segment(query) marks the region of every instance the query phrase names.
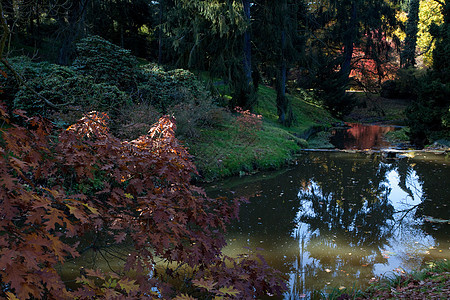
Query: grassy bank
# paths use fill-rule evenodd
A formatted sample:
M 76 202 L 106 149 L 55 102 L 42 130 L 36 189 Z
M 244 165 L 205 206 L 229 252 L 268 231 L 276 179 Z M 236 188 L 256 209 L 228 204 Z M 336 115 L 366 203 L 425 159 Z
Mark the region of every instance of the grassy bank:
M 258 104 L 255 109 L 255 113 L 262 116 L 262 126 L 256 130 L 243 130 L 238 122 L 230 122 L 224 126 L 202 130 L 199 138 L 187 144 L 201 175 L 201 180 L 210 181 L 229 176 L 249 174 L 261 170 L 277 169 L 290 162 L 294 158 L 294 154 L 307 147 L 308 143 L 304 138 L 306 133 L 314 127 L 330 127 L 332 122 L 336 121 L 329 113 L 322 108 L 308 102 L 310 100 L 306 94 L 288 95 L 292 103 L 296 123 L 291 127 L 284 127 L 277 122 L 276 93 L 274 89 L 262 85 L 258 91 Z

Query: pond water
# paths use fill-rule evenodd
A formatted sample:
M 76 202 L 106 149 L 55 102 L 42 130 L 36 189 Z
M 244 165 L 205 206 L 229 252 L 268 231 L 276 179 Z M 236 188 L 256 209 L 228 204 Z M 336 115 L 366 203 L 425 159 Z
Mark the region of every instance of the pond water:
M 272 266 L 283 272 L 289 280 L 289 290 L 285 295 L 284 299 L 301 299 L 308 296 L 313 290 L 326 291 L 332 287 L 364 287 L 374 277 L 412 270 L 436 259 L 450 259 L 450 226 L 446 220 L 450 219 L 449 199 L 450 195 L 450 159 L 442 155 L 422 153 L 388 158 L 382 153 L 311 152 L 299 155 L 297 165 L 281 172 L 263 173 L 255 176 L 231 179 L 208 187 L 207 191 L 210 195 L 247 196 L 251 202 L 241 206 L 240 219 L 229 227 L 225 254 L 232 255 L 258 249 Z
M 361 150 L 366 149 L 380 149 L 390 147 L 390 143 L 384 138 L 385 134 L 392 131 L 398 130 L 401 127 L 392 126 L 370 125 L 355 123 L 346 123 L 347 127 L 333 129 L 331 133 L 330 143 L 334 145 L 338 149 L 357 149 Z

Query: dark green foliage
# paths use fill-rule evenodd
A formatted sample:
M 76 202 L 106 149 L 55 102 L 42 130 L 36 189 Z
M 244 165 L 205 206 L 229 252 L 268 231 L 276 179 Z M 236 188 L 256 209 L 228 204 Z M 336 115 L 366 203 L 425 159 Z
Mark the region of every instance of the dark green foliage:
M 62 66 L 45 62 L 41 63 L 36 63 L 25 57 L 18 57 L 11 60 L 13 66 L 25 81 L 29 87 L 56 105 L 62 105 L 62 109 L 71 108 L 77 108 L 82 111 L 95 110 L 107 111 L 113 114 L 119 108 L 130 102 L 130 96 L 113 85 L 105 83 L 96 83 L 92 77 L 80 75 L 71 67 Z M 40 99 L 35 96 L 27 87 L 23 86 L 19 87 L 11 74 L 5 82 L 5 89 L 13 107 L 27 111 L 30 115 L 39 114 L 49 116 L 49 107 Z
M 381 86 L 381 90 L 380 92 L 382 97 L 394 99 L 412 99 L 417 97 L 418 91 L 419 83 L 424 76 L 424 72 L 425 71 L 410 67 L 412 68 L 400 69 L 397 71 L 395 80 L 388 80 L 384 82 Z
M 252 109 L 256 102 L 255 92 L 257 88 L 256 84 L 251 82 L 253 64 L 251 57 L 251 35 L 247 14 L 249 1 L 234 0 L 230 1 L 221 0 L 212 2 L 203 0 L 182 0 L 177 3 L 169 13 L 167 23 L 169 38 L 172 42 L 172 48 L 176 54 L 176 65 L 185 68 L 194 68 L 208 71 L 212 77 L 222 78 L 227 82 L 231 92 L 232 99 L 228 104 L 230 108 L 238 106 L 248 109 Z
M 77 45 L 77 57 L 73 63 L 74 69 L 84 75 L 92 76 L 96 83 L 105 83 L 109 85 L 115 85 L 120 89 L 126 91 L 131 91 L 136 90 L 136 67 L 138 63 L 137 59 L 132 55 L 130 51 L 119 47 L 98 36 L 90 36 L 81 40 Z
M 167 113 L 169 107 L 188 101 L 190 99 L 197 99 L 210 96 L 206 89 L 193 73 L 186 70 L 180 69 L 165 71 L 156 65 L 150 64 L 140 67 L 139 74 L 139 82 L 138 86 L 139 96 L 139 100 L 150 104 L 164 113 Z
M 317 91 L 318 94 L 326 108 L 336 117 L 341 117 L 346 115 L 350 113 L 356 104 L 354 97 L 350 94 L 346 92 L 346 88 L 345 79 L 338 74 L 333 74 L 336 75 L 331 77 L 325 81 L 323 81 L 320 87 L 321 89 Z
M 280 123 L 285 126 L 291 126 L 294 121 L 291 103 L 286 95 L 287 73 L 289 69 L 295 66 L 302 57 L 304 52 L 304 44 L 305 40 L 301 33 L 300 29 L 304 24 L 301 16 L 305 13 L 306 9 L 303 1 L 292 1 L 288 0 L 278 1 L 270 1 L 262 0 L 260 1 L 253 1 L 252 12 L 252 29 L 254 33 L 255 57 L 260 61 L 264 62 L 260 67 L 267 77 L 273 79 L 277 96 L 277 111 Z
M 257 87 L 252 84 L 254 83 L 248 82 L 244 70 L 240 66 L 236 66 L 231 72 L 231 80 L 229 84 L 232 91 L 232 98 L 229 104 L 230 108 L 240 107 L 247 110 L 252 110 L 257 102 Z
M 403 51 L 401 55 L 401 67 L 410 67 L 415 65 L 415 50 L 416 46 L 418 29 L 419 17 L 419 12 L 420 0 L 410 0 L 408 7 L 408 18 L 406 26 L 406 32 L 405 45 Z
M 347 84 L 348 84 L 347 78 L 344 74 L 335 71 L 336 63 L 335 59 L 320 52 L 316 57 L 316 63 L 309 74 L 310 78 L 310 87 L 314 88 L 316 94 L 323 104 L 334 116 L 339 117 L 345 116 L 352 111 L 356 104 L 352 95 L 346 93 Z
M 180 69 L 165 71 L 160 67 L 151 63 L 140 68 L 139 75 L 138 94 L 140 103 L 145 103 L 152 106 L 164 114 L 169 113 L 175 116 L 177 123 L 177 135 L 184 139 L 188 138 L 198 137 L 200 128 L 220 125 L 225 119 L 227 114 L 224 109 L 217 106 L 214 98 L 194 74 L 186 70 Z
M 420 91 L 418 97 L 410 106 L 407 110 L 408 124 L 410 127 L 410 138 L 413 143 L 419 146 L 424 146 L 432 140 L 438 139 L 448 134 L 450 128 L 448 123 L 450 100 L 450 87 L 448 82 L 444 83 L 438 78 L 434 78 L 430 73 L 420 84 Z
M 51 64 L 47 62 L 35 63 L 32 62 L 31 59 L 25 56 L 20 56 L 9 59 L 10 64 L 13 66 L 18 75 L 22 77 L 26 82 L 27 79 L 36 78 L 40 76 L 46 76 L 52 73 Z M 3 90 L 2 97 L 8 105 L 12 106 L 14 98 L 20 87 L 18 82 L 15 77 L 14 74 L 7 70 L 7 77 L 0 76 L 0 84 Z
M 430 31 L 436 39 L 436 46 L 433 52 L 433 68 L 426 76 L 420 85 L 417 100 L 412 103 L 407 112 L 408 121 L 410 126 L 410 137 L 411 141 L 420 146 L 422 146 L 435 139 L 450 137 L 449 117 L 450 103 L 450 2 L 446 0 L 441 9 L 444 16 L 444 22 L 441 26 L 433 25 Z

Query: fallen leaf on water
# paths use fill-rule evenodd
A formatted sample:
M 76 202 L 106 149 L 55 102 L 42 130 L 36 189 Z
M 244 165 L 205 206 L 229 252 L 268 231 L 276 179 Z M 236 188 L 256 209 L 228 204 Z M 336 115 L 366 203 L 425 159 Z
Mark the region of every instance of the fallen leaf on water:
M 328 273 L 332 271 L 331 270 L 327 268 L 327 269 L 324 270 Z

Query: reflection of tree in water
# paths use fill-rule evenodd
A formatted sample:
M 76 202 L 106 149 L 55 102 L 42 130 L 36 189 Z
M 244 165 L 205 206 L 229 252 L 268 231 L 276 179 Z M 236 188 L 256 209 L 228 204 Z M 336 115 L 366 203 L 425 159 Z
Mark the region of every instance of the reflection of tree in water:
M 300 217 L 299 221 L 309 224 L 311 231 L 321 235 L 336 234 L 345 236 L 349 246 L 361 246 L 365 247 L 382 244 L 389 235 L 387 228 L 388 222 L 392 217 L 394 210 L 388 199 L 390 189 L 386 181 L 386 176 L 392 167 L 379 161 L 379 156 L 372 157 L 363 156 L 357 160 L 347 160 L 323 155 L 316 158 L 314 163 L 310 165 L 309 170 L 314 176 L 309 179 L 315 184 L 300 191 L 298 195 L 304 212 Z
M 387 174 L 391 169 L 390 165 L 382 163 L 378 155 L 371 156 L 362 155 L 355 158 L 355 154 L 346 159 L 341 156 L 322 154 L 313 157 L 308 166 L 309 173 L 313 174 L 309 179 L 309 184 L 299 191 L 298 195 L 301 205 L 297 222 L 307 223 L 309 232 L 305 249 L 314 260 L 313 264 L 302 266 L 302 272 L 308 273 L 304 278 L 312 278 L 319 276 L 330 281 L 350 266 L 357 267 L 356 272 L 348 273 L 349 279 L 355 279 L 363 273 L 371 273 L 374 264 L 382 261 L 381 250 L 387 246 L 387 239 L 391 236 L 390 225 L 393 218 L 394 209 L 388 198 L 390 191 L 386 178 Z M 358 253 L 351 253 L 354 248 L 359 249 Z M 297 235 L 303 234 L 298 230 Z
M 418 199 L 432 199 L 441 209 L 445 208 L 446 196 L 450 194 L 450 181 L 449 166 L 443 168 L 446 177 L 436 176 L 442 166 L 424 165 L 424 162 L 405 158 L 385 160 L 381 154 L 370 155 L 351 153 L 331 153 L 321 152 L 304 154 L 299 160 L 297 167 L 275 174 L 261 174 L 257 177 L 248 177 L 238 178 L 226 186 L 220 185 L 219 195 L 224 195 L 224 191 L 233 191 L 230 197 L 244 195 L 250 197 L 250 203 L 241 206 L 240 221 L 230 228 L 230 237 L 239 239 L 233 245 L 253 248 L 263 248 L 266 259 L 290 278 L 290 291 L 285 298 L 298 299 L 300 295 L 314 289 L 323 289 L 328 281 L 330 286 L 352 286 L 354 282 L 368 282 L 381 265 L 389 265 L 386 251 L 392 249 L 398 240 L 397 224 L 392 221 L 401 219 L 402 213 L 394 214 L 394 208 L 401 211 L 396 202 L 405 202 L 405 208 L 419 204 L 424 206 L 420 213 L 437 218 L 443 218 L 443 214 L 448 214 L 448 209 L 444 212 L 432 212 L 427 203 Z M 415 219 L 416 210 L 412 210 L 403 221 L 405 230 L 415 233 L 420 222 L 409 222 Z M 389 180 L 393 179 L 398 176 L 398 187 L 394 184 L 391 191 Z M 405 257 L 395 249 L 397 258 L 403 259 L 408 257 L 405 250 Z M 435 236 L 438 232 L 431 227 L 425 230 Z
M 425 216 L 425 221 L 422 227 L 428 234 L 436 238 L 437 242 L 442 237 L 450 235 L 450 227 L 448 223 L 444 222 L 430 222 L 426 220 L 448 220 L 450 217 L 450 210 L 448 198 L 450 194 L 450 167 L 442 163 L 444 158 L 443 156 L 438 156 L 430 154 L 424 156 L 419 156 L 415 158 L 403 159 L 397 160 L 394 164 L 398 172 L 400 181 L 399 185 L 412 199 L 415 196 L 420 199 L 420 203 L 414 205 L 408 210 L 404 211 L 417 219 L 423 219 Z M 405 213 L 402 217 L 406 216 Z

